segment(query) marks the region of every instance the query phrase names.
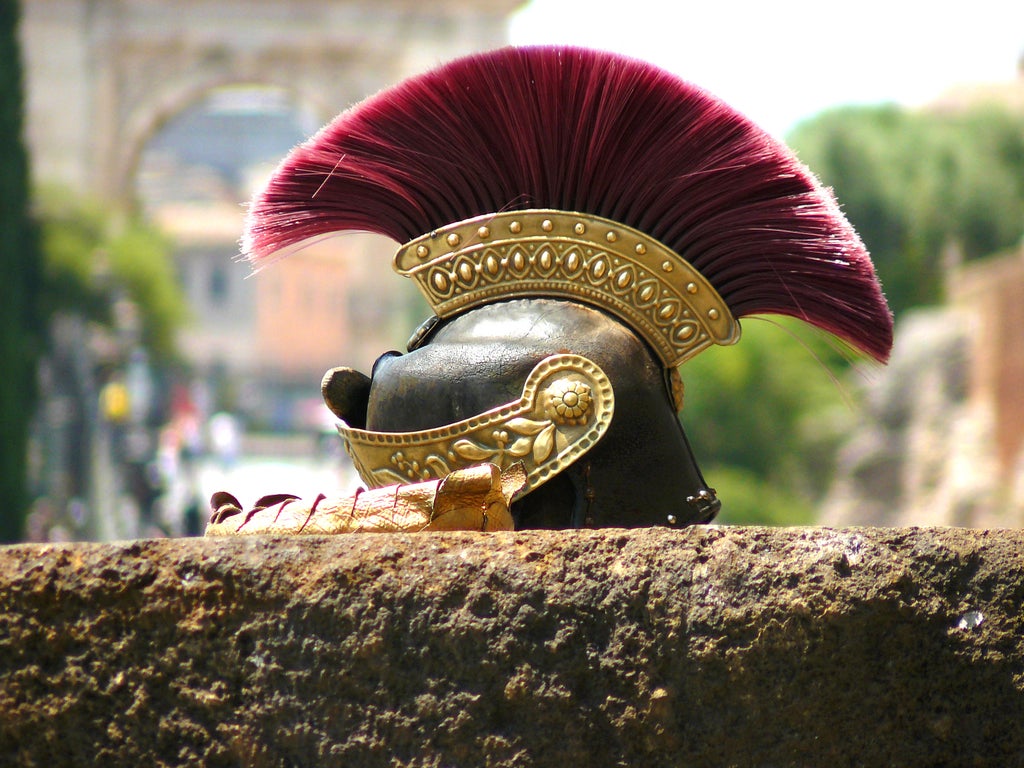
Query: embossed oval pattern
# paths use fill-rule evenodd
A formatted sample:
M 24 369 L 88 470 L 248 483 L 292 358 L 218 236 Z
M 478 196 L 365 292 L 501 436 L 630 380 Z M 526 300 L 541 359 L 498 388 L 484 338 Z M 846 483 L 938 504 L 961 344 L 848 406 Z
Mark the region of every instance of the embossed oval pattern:
M 436 268 L 431 271 L 430 281 L 434 290 L 440 296 L 445 297 L 451 294 L 454 286 L 445 270 L 441 268 Z
M 675 339 L 680 342 L 687 342 L 692 340 L 696 337 L 698 329 L 696 323 L 690 321 L 686 322 L 680 323 L 675 330 L 674 335 Z
M 570 248 L 563 257 L 563 270 L 567 277 L 572 278 L 576 277 L 582 269 L 584 262 L 579 250 L 575 248 Z
M 649 279 L 641 282 L 638 286 L 636 296 L 637 304 L 641 307 L 646 307 L 650 305 L 657 296 L 659 285 L 657 281 L 653 279 Z
M 613 285 L 616 292 L 622 293 L 629 289 L 634 282 L 635 278 L 635 273 L 632 267 L 626 265 L 616 273 L 613 281 Z
M 662 303 L 657 312 L 658 319 L 664 322 L 669 322 L 679 315 L 681 307 L 681 303 L 675 299 L 668 299 Z
M 475 281 L 475 272 L 474 265 L 467 257 L 461 257 L 455 265 L 455 274 L 459 282 L 465 287 L 471 287 Z
M 536 256 L 536 265 L 541 275 L 547 277 L 551 275 L 556 264 L 554 256 L 550 248 L 544 246 Z
M 517 248 L 510 254 L 508 262 L 510 272 L 517 277 L 521 277 L 526 273 L 529 268 L 529 262 L 527 257 L 521 249 Z
M 483 268 L 487 275 L 491 277 L 496 277 L 499 273 L 501 269 L 501 265 L 500 260 L 493 251 L 488 251 L 484 257 L 483 262 Z

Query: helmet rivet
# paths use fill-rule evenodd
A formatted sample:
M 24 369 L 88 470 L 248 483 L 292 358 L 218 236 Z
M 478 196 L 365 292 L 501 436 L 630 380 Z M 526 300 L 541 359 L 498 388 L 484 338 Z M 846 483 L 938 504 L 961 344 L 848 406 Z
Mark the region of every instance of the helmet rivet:
M 707 315 L 711 320 L 717 320 L 719 317 L 719 312 L 716 308 L 712 308 L 708 310 Z
M 553 228 L 553 222 L 549 219 L 544 219 L 541 224 L 541 229 L 546 232 L 551 232 Z
M 663 271 L 667 273 L 672 272 L 674 268 L 673 264 L 669 261 L 665 261 L 661 266 Z
M 514 234 L 519 234 L 522 230 L 522 225 L 520 221 L 516 220 L 509 223 L 509 230 Z
M 424 245 L 419 245 L 416 250 L 416 253 L 419 258 L 426 258 L 429 254 L 429 249 Z
M 482 226 L 477 229 L 477 235 L 482 239 L 487 239 L 490 235 L 490 228 L 486 226 Z
M 690 282 L 692 283 L 687 284 L 686 289 L 688 293 L 692 294 L 696 294 L 698 291 L 698 287 L 696 283 Z
M 585 234 L 586 229 L 585 224 L 581 222 L 577 222 L 574 226 L 574 232 L 579 235 Z
M 644 243 L 638 243 L 635 247 L 635 252 L 639 255 L 643 255 L 647 253 L 647 249 Z
M 618 234 L 613 230 L 609 230 L 606 235 L 606 240 L 610 243 L 615 243 L 618 239 Z
M 454 247 L 460 244 L 461 240 L 459 234 L 453 232 L 447 236 L 446 240 L 449 246 Z

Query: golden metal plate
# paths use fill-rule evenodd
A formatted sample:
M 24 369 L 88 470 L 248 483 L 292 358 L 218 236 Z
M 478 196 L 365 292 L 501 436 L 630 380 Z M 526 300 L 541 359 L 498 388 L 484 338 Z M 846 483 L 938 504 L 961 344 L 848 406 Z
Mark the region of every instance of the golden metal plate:
M 212 502 L 215 508 L 205 532 L 206 537 L 246 535 L 325 535 L 385 532 L 414 532 L 447 530 L 514 531 L 514 521 L 508 507 L 514 494 L 525 481 L 525 473 L 520 463 L 502 472 L 493 464 L 479 464 L 452 473 L 442 479 L 361 491 L 345 497 L 327 498 L 322 494 L 310 503 L 289 494 L 280 494 L 260 499 L 246 513 L 236 498 L 223 492 L 214 495 Z
M 509 298 L 540 297 L 565 297 L 599 307 L 620 318 L 650 343 L 667 368 L 675 367 L 712 344 L 732 344 L 739 340 L 740 328 L 722 297 L 696 269 L 668 247 L 637 230 L 601 217 L 555 210 L 527 210 L 484 215 L 449 225 L 402 245 L 393 261 L 397 273 L 413 278 L 437 316 L 448 317 L 475 306 Z
M 587 358 L 572 354 L 559 354 L 543 359 L 527 376 L 520 399 L 444 427 L 414 432 L 388 433 L 356 429 L 340 423 L 338 430 L 362 480 L 371 488 L 442 478 L 458 469 L 485 462 L 494 464 L 503 470 L 518 462 L 524 464 L 526 483 L 514 496 L 519 498 L 557 474 L 591 449 L 606 432 L 614 411 L 614 396 L 610 381 L 601 369 Z

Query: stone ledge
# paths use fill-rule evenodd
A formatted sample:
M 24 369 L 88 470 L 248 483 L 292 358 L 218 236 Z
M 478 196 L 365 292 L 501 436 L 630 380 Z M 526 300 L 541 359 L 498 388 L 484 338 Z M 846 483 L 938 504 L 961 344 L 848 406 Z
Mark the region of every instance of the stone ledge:
M 671 530 L 385 535 L 326 538 L 138 541 L 118 544 L 26 545 L 0 548 L 0 753 L 22 766 L 100 765 L 395 765 L 402 766 L 829 765 L 1012 765 L 1024 756 L 1024 532 L 951 529 L 703 528 Z

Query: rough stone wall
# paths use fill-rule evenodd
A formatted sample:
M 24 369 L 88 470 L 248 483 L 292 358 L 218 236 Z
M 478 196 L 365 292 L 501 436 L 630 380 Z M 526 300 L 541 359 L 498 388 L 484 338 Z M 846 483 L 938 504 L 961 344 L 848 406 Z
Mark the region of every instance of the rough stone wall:
M 1004 766 L 1024 764 L 1024 532 L 954 529 L 779 529 L 708 527 L 678 531 L 663 530 L 352 536 L 330 538 L 146 541 L 118 544 L 22 545 L 0 549 L 0 754 L 4 765 L 420 766 L 635 765 L 782 766 Z

